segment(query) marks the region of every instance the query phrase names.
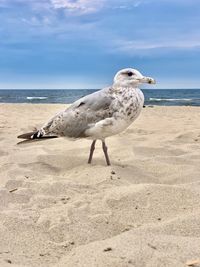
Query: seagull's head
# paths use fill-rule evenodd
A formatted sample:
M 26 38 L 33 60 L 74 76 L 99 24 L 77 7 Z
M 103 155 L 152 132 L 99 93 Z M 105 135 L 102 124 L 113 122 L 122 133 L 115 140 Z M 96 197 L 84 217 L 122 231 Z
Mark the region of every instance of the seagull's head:
M 155 84 L 156 82 L 153 78 L 149 77 L 146 77 L 141 74 L 138 70 L 131 68 L 125 68 L 127 69 L 123 69 L 118 72 L 117 73 L 114 78 L 114 84 L 116 84 L 118 86 L 137 86 L 137 85 L 142 83 Z

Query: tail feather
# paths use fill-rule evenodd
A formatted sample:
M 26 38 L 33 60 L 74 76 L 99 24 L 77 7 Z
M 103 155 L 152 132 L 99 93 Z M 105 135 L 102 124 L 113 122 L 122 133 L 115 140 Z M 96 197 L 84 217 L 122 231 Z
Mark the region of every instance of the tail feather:
M 45 138 L 42 138 L 38 139 L 23 139 L 23 141 L 18 142 L 17 145 L 20 145 L 29 143 L 33 143 L 34 141 L 34 143 L 39 141 L 43 141 L 47 139 Z
M 28 133 L 27 133 L 17 136 L 17 138 L 24 139 L 34 139 L 30 137 L 34 136 L 33 135 L 37 133 L 38 132 L 30 132 Z
M 38 131 L 31 132 L 23 134 L 18 136 L 17 138 L 28 140 L 35 140 L 33 141 L 40 140 L 50 138 L 56 138 L 59 136 L 47 136 L 43 135 L 41 131 L 38 130 Z

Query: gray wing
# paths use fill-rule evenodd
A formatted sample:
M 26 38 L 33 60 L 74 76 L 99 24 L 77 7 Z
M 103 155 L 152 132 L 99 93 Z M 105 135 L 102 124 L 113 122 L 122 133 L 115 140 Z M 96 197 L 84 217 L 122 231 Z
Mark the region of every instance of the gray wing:
M 47 135 L 53 135 L 73 137 L 76 138 L 81 137 L 85 137 L 85 131 L 91 127 L 96 123 L 106 118 L 112 117 L 114 111 L 111 107 L 114 99 L 110 92 L 111 92 L 111 88 L 106 88 L 86 96 L 80 99 L 75 102 L 68 108 L 62 112 L 61 112 L 48 121 L 42 128 L 42 131 Z

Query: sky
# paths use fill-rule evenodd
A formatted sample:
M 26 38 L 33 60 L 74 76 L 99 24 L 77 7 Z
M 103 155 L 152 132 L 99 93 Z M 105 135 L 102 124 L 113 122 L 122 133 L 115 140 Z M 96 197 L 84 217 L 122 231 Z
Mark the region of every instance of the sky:
M 200 0 L 0 0 L 0 89 L 45 89 L 99 88 L 112 84 L 114 74 L 122 68 L 131 67 L 138 69 L 142 74 L 156 79 L 158 84 L 152 88 L 200 88 Z

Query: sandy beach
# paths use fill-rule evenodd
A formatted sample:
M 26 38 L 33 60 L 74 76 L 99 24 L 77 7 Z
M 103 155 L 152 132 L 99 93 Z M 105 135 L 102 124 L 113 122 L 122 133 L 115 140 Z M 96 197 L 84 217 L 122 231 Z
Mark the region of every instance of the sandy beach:
M 127 267 L 131 266 L 140 267 L 177 267 L 188 266 L 193 261 L 196 265 L 189 266 L 200 266 L 200 107 L 145 107 L 140 116 L 125 132 L 107 139 L 107 143 L 112 166 L 106 166 L 100 141 L 97 145 L 92 165 L 87 164 L 91 140 L 78 140 L 74 141 L 61 138 L 23 145 L 15 145 L 19 141 L 16 136 L 40 126 L 55 113 L 65 108 L 65 105 L 35 104 L 0 104 L 0 266 L 30 267 L 86 267 Z

